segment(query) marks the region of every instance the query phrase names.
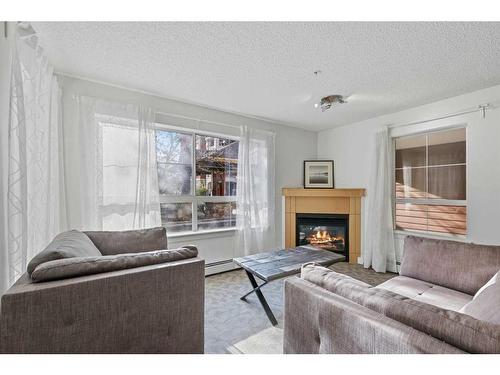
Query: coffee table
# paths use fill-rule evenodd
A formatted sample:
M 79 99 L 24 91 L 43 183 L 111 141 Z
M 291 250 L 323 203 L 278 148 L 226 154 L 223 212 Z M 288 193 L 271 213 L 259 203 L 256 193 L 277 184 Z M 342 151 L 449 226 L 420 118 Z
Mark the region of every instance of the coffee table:
M 294 274 L 299 273 L 302 265 L 306 263 L 313 262 L 324 266 L 328 266 L 334 263 L 344 261 L 345 256 L 325 250 L 315 248 L 311 246 L 299 246 L 299 247 L 284 249 L 256 254 L 233 259 L 233 261 L 244 269 L 251 284 L 253 289 L 239 299 L 246 301 L 247 296 L 255 292 L 263 308 L 272 324 L 277 325 L 277 321 L 264 296 L 260 289 L 271 281 Z M 256 280 L 255 276 L 264 282 L 259 285 Z

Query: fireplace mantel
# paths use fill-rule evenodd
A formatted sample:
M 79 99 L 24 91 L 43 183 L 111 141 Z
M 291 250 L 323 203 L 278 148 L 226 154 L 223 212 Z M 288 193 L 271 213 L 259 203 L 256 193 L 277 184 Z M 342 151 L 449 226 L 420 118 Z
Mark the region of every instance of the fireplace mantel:
M 282 188 L 282 194 L 285 199 L 285 247 L 296 247 L 296 213 L 345 214 L 349 215 L 349 259 L 350 263 L 357 263 L 357 259 L 361 253 L 361 199 L 365 194 L 365 189 L 315 189 L 293 188 Z
M 288 188 L 282 188 L 282 196 L 296 196 L 307 197 L 361 197 L 365 195 L 365 189 L 320 189 Z

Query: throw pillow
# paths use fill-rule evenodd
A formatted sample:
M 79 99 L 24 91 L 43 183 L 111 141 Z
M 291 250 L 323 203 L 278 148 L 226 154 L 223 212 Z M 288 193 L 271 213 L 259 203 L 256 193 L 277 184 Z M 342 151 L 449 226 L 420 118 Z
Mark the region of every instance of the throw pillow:
M 101 256 L 101 253 L 89 238 L 88 236 L 81 232 L 76 230 L 70 230 L 59 234 L 53 239 L 45 249 L 34 257 L 28 264 L 27 269 L 28 274 L 31 275 L 35 268 L 39 265 L 46 262 L 67 258 L 93 256 Z
M 103 255 L 112 255 L 128 253 L 135 253 L 145 251 L 163 250 L 168 248 L 167 243 L 166 229 L 163 227 L 150 228 L 137 230 L 117 231 L 91 231 L 83 232 L 88 236 Z
M 484 286 L 480 288 L 471 301 L 462 308 L 459 312 L 460 312 L 473 317 L 479 320 L 487 321 L 496 324 L 500 324 L 500 271 L 498 271 Z

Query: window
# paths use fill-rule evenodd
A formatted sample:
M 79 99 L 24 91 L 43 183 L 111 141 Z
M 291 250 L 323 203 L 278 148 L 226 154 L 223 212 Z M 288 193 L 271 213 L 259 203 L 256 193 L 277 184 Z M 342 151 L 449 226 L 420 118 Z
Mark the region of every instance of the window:
M 200 134 L 156 129 L 156 148 L 161 215 L 163 225 L 171 232 L 182 232 L 236 227 L 236 179 L 237 175 L 239 142 L 233 139 Z
M 467 231 L 466 216 L 466 128 L 461 128 L 397 138 L 395 140 L 395 200 L 395 225 L 396 229 L 430 232 L 453 235 L 465 235 Z

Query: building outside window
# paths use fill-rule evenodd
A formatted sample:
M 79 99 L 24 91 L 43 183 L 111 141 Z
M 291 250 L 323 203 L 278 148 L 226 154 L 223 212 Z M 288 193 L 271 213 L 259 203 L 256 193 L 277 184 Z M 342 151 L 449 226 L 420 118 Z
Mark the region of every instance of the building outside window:
M 236 179 L 237 175 L 239 142 L 235 139 L 218 137 L 208 135 L 167 130 L 156 129 L 156 148 L 162 224 L 171 232 L 182 232 L 236 227 Z
M 401 230 L 464 236 L 467 232 L 466 169 L 466 129 L 463 127 L 397 138 L 395 140 L 394 198 L 395 228 Z

